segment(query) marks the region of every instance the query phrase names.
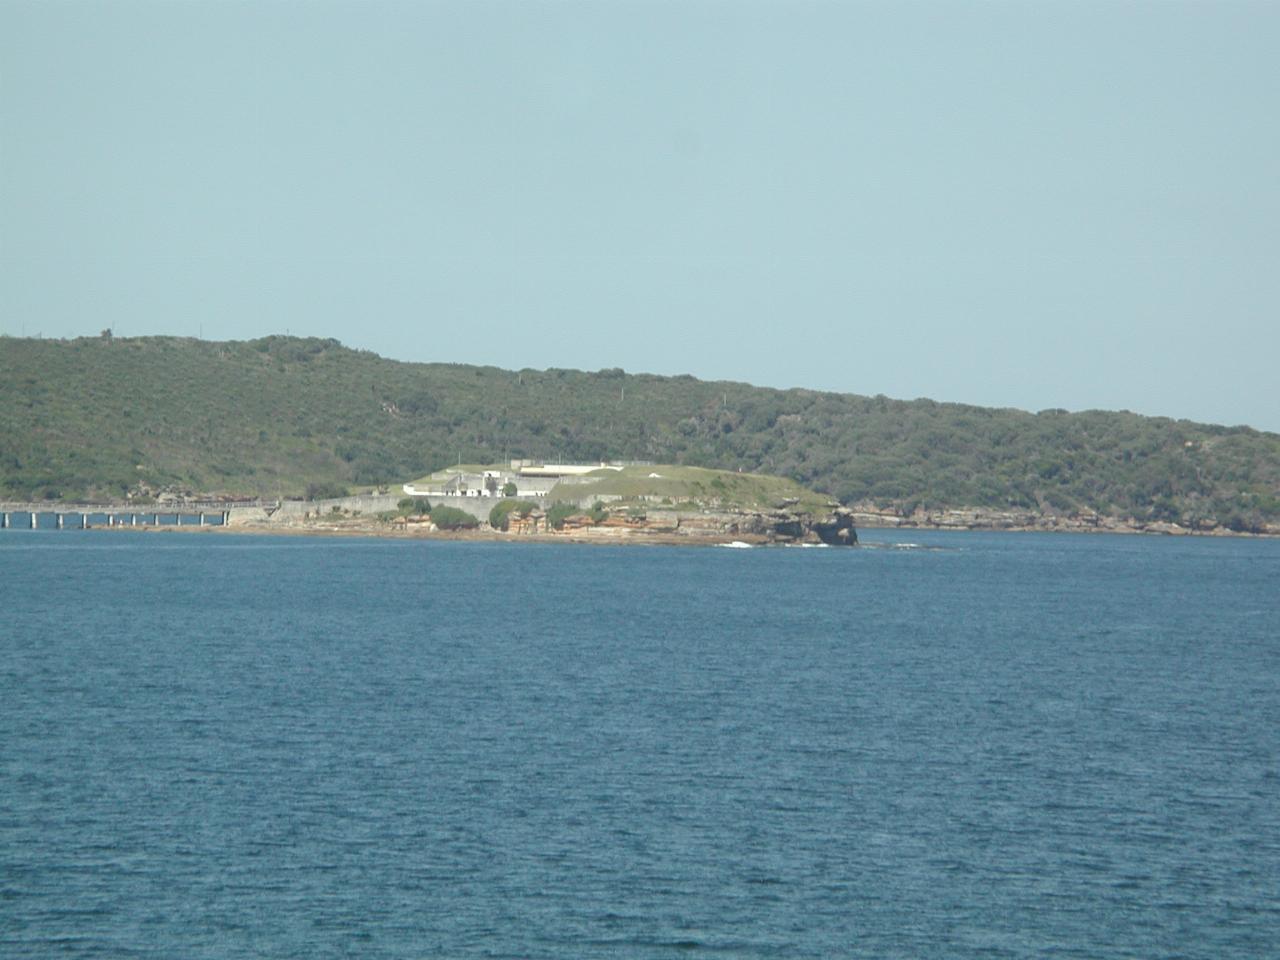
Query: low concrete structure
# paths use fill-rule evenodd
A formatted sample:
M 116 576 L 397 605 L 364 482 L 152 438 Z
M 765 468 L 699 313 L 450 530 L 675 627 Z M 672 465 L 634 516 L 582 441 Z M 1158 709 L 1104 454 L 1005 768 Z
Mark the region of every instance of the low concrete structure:
M 563 464 L 521 465 L 517 471 L 520 477 L 540 477 L 557 478 L 580 476 L 602 469 L 620 470 L 623 468 L 606 462 L 602 462 L 595 464 Z
M 230 511 L 224 503 L 148 505 L 145 509 L 130 505 L 98 504 L 0 503 L 0 530 L 28 529 L 82 530 L 97 526 L 115 527 L 198 526 L 227 525 Z
M 513 460 L 509 469 L 466 470 L 461 468 L 438 471 L 423 480 L 404 484 L 402 489 L 407 496 L 433 498 L 448 498 L 452 506 L 454 499 L 501 499 L 508 495 L 504 491 L 514 486 L 516 498 L 525 499 L 547 496 L 557 483 L 579 481 L 590 473 L 603 469 L 622 470 L 622 466 L 606 463 L 578 464 L 539 464 L 521 460 Z

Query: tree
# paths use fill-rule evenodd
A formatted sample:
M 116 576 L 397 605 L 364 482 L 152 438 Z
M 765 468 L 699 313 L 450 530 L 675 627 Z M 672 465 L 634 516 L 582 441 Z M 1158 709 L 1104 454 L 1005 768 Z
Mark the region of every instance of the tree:
M 332 482 L 312 482 L 307 485 L 305 492 L 305 499 L 312 500 L 336 499 L 348 496 L 349 491 L 346 487 Z
M 462 510 L 452 507 L 437 505 L 430 513 L 431 521 L 441 530 L 471 529 L 479 526 L 479 520 Z
M 509 513 L 515 508 L 515 500 L 504 499 L 493 507 L 489 515 L 489 525 L 495 529 L 507 531 L 509 522 Z
M 529 516 L 537 506 L 534 502 L 511 499 L 504 499 L 491 510 L 489 517 L 489 523 L 493 528 L 505 531 L 509 528 L 510 514 L 514 513 L 523 518 Z
M 578 513 L 578 509 L 572 504 L 561 502 L 556 502 L 547 511 L 547 524 L 554 529 L 562 529 L 565 519 Z

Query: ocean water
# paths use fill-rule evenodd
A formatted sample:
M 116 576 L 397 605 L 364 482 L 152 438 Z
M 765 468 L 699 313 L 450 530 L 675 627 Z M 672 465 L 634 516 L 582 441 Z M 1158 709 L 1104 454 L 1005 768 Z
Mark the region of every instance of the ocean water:
M 864 532 L 865 550 L 611 547 L 0 530 L 0 956 L 193 958 L 648 957 L 1276 957 L 1280 940 L 1280 541 L 1013 534 Z

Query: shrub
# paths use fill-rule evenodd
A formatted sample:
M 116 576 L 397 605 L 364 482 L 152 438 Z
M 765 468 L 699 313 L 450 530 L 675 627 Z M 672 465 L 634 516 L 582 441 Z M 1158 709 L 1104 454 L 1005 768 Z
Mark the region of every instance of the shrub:
M 436 506 L 430 513 L 431 521 L 441 530 L 471 529 L 479 526 L 479 521 L 469 514 L 457 508 L 445 506 Z
M 550 507 L 547 513 L 547 521 L 550 526 L 555 529 L 562 529 L 565 519 L 580 512 L 574 505 L 561 502 L 557 502 Z
M 503 485 L 502 492 L 503 496 L 508 498 L 515 497 L 518 491 L 514 482 L 508 481 Z
M 331 482 L 312 482 L 307 485 L 305 492 L 305 499 L 310 500 L 336 499 L 348 496 L 347 488 L 339 484 Z
M 397 504 L 398 512 L 403 515 L 425 515 L 432 513 L 432 507 L 428 500 L 424 498 L 402 498 Z
M 592 520 L 593 523 L 598 524 L 608 517 L 609 513 L 605 508 L 602 502 L 597 499 L 592 505 L 588 514 Z
M 1264 528 L 1261 515 L 1256 511 L 1234 511 L 1225 518 L 1223 525 L 1234 532 L 1262 533 Z
M 504 499 L 491 510 L 489 517 L 489 525 L 496 529 L 507 530 L 509 526 L 509 515 L 514 512 L 522 517 L 526 517 L 537 507 L 533 502 L 510 499 Z

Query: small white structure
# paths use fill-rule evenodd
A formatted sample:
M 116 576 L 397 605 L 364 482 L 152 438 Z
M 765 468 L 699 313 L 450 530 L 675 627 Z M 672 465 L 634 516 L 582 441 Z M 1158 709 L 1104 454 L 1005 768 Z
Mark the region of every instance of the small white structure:
M 518 468 L 519 475 L 534 477 L 549 477 L 582 476 L 601 469 L 622 470 L 622 466 L 614 466 L 604 462 L 596 464 L 559 464 L 525 465 Z
M 545 497 L 561 479 L 579 478 L 598 470 L 607 469 L 621 471 L 622 467 L 606 463 L 588 464 L 541 464 L 525 460 L 513 460 L 510 470 L 483 469 L 479 472 L 468 472 L 458 468 L 439 471 L 421 481 L 404 484 L 402 488 L 407 496 L 445 498 L 453 497 L 502 498 L 509 483 L 515 486 L 517 497 Z

